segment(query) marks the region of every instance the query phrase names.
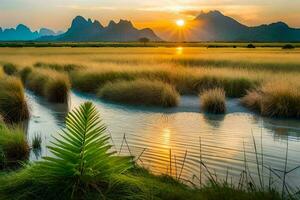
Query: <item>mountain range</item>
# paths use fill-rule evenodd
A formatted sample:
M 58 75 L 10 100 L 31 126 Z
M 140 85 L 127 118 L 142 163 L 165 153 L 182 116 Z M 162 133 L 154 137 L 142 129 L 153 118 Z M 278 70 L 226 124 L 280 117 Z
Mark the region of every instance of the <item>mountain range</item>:
M 261 42 L 300 42 L 300 29 L 293 28 L 289 27 L 286 23 L 282 22 L 270 23 L 272 24 L 251 27 L 244 25 L 232 18 L 224 15 L 218 11 L 211 11 L 207 13 L 203 12 L 195 18 L 193 22 L 193 27 L 190 36 L 184 39 L 188 41 L 235 41 L 248 42 L 252 41 Z
M 138 41 L 141 37 L 146 37 L 152 41 L 159 41 L 161 40 L 151 29 L 147 28 L 139 30 L 140 29 L 135 28 L 131 22 L 126 20 L 121 20 L 117 23 L 113 21 L 109 22 L 108 26 L 104 27 L 98 20 L 93 21 L 90 19 L 87 20 L 81 16 L 77 16 L 72 22 L 71 26 L 66 33 L 56 36 L 41 37 L 39 40 L 45 41 L 73 41 L 77 42 L 84 41 L 115 41 L 119 42 L 132 41 Z
M 55 32 L 50 29 L 44 28 L 42 28 L 38 31 L 32 31 L 26 26 L 22 24 L 20 24 L 15 28 L 10 28 L 2 30 L 1 26 L 0 29 L 0 41 L 22 41 L 35 40 L 41 37 L 46 36 L 52 36 L 61 34 L 63 32 Z
M 216 41 L 233 42 L 237 41 L 244 42 L 300 42 L 300 29 L 289 27 L 285 22 L 279 22 L 257 26 L 247 26 L 230 17 L 224 15 L 218 11 L 210 11 L 206 13 L 202 12 L 191 22 L 192 26 L 188 26 L 182 30 L 189 33 L 180 39 L 187 41 Z M 40 41 L 64 41 L 68 42 L 93 41 L 114 41 L 119 42 L 132 41 L 136 41 L 143 37 L 147 37 L 152 41 L 162 41 L 151 28 L 138 29 L 133 26 L 132 22 L 125 20 L 121 20 L 117 23 L 111 20 L 106 27 L 96 20 L 86 19 L 81 16 L 76 16 L 73 20 L 69 29 L 64 33 L 60 32 L 56 33 L 49 29 L 43 28 L 38 31 L 32 31 L 26 26 L 22 24 L 18 25 L 15 29 L 13 28 L 2 30 L 0 26 L 0 41 L 31 41 L 35 40 Z M 171 40 L 178 40 L 178 38 L 172 38 Z

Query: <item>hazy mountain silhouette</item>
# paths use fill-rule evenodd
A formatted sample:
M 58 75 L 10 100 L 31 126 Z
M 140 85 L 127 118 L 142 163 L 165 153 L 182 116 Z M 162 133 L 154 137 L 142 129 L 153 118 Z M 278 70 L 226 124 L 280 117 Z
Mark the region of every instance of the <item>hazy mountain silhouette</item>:
M 90 41 L 118 41 L 122 42 L 127 41 L 137 41 L 142 37 L 146 37 L 153 41 L 158 41 L 162 40 L 149 28 L 138 30 L 140 29 L 135 28 L 131 22 L 125 20 L 121 20 L 117 23 L 111 20 L 107 27 L 104 27 L 99 21 L 95 20 L 94 22 L 90 19 L 87 20 L 81 16 L 77 16 L 72 22 L 71 26 L 66 33 L 60 35 L 55 37 L 43 37 L 39 40 L 48 41 Z
M 193 29 L 191 31 L 190 37 L 185 38 L 185 40 L 190 41 L 241 41 L 276 42 L 285 42 L 300 41 L 300 29 L 291 28 L 283 22 L 272 23 L 272 24 L 253 27 L 249 27 L 240 23 L 234 19 L 224 15 L 218 11 L 211 11 L 207 13 L 202 12 L 194 21 Z
M 0 26 L 0 41 L 24 41 L 35 40 L 39 38 L 39 37 L 46 36 L 56 35 L 59 34 L 51 30 L 46 28 L 41 28 L 40 31 L 32 31 L 26 26 L 22 24 L 20 24 L 15 28 L 11 28 L 5 29 L 3 30 Z

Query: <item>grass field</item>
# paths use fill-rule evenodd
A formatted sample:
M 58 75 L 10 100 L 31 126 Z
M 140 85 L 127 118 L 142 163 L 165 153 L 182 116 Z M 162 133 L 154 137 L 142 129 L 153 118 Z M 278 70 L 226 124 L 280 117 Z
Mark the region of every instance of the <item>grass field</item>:
M 54 48 L 0 48 L 0 64 L 4 65 L 10 63 L 17 65 L 19 69 L 28 66 L 36 68 L 47 68 L 70 74 L 70 78 L 73 88 L 83 92 L 88 92 L 96 94 L 105 84 L 117 81 L 132 81 L 137 79 L 156 80 L 171 84 L 181 94 L 185 94 L 198 95 L 207 90 L 214 88 L 223 88 L 227 97 L 244 97 L 248 92 L 261 91 L 262 98 L 267 97 L 268 101 L 262 102 L 263 106 L 259 106 L 258 112 L 268 116 L 291 116 L 286 114 L 286 110 L 300 107 L 300 60 L 298 59 L 300 55 L 300 49 L 286 50 L 279 48 L 257 48 L 253 49 L 239 48 L 171 47 L 169 48 L 162 47 L 148 48 L 133 47 L 129 48 L 70 48 L 66 47 Z M 285 111 L 279 111 L 279 114 L 267 112 L 269 110 L 280 110 L 283 106 Z M 277 102 L 279 98 L 271 96 L 270 93 L 280 95 L 284 99 Z M 283 92 L 280 86 L 284 84 L 290 86 Z M 272 85 L 272 91 L 267 92 L 268 85 Z M 299 117 L 299 112 L 292 115 L 292 117 Z M 291 99 L 290 101 L 284 101 L 285 97 Z M 275 43 L 270 45 L 276 46 Z

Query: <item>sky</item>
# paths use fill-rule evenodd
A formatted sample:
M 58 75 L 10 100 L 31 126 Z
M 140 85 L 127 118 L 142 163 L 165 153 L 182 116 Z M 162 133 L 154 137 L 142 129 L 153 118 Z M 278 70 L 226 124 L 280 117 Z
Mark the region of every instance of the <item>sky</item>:
M 137 28 L 143 28 L 148 27 L 153 29 L 158 35 L 163 34 L 164 29 L 173 25 L 177 19 L 191 20 L 197 16 L 201 11 L 218 10 L 224 14 L 230 16 L 247 25 L 252 26 L 280 21 L 284 21 L 293 27 L 300 27 L 300 0 L 0 0 L 0 28 L 14 27 L 21 23 L 28 25 L 31 29 L 36 30 L 42 27 L 46 27 L 55 30 L 66 30 L 70 25 L 71 21 L 75 16 L 80 15 L 85 17 L 99 20 L 103 25 L 107 25 L 110 20 L 120 21 L 118 19 L 124 19 L 131 20 Z

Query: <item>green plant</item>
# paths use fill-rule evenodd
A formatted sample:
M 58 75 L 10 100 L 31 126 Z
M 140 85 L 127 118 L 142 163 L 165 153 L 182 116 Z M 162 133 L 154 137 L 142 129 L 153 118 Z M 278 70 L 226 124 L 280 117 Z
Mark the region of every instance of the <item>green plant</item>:
M 24 133 L 21 129 L 17 128 L 7 128 L 5 125 L 1 124 L 0 127 L 0 151 L 2 156 L 0 158 L 0 168 L 13 167 L 19 164 L 20 161 L 23 161 L 27 159 L 29 155 L 29 147 Z
M 17 66 L 11 63 L 7 63 L 3 65 L 3 69 L 6 74 L 9 75 L 15 75 L 17 72 L 18 71 Z
M 41 149 L 41 147 L 42 139 L 41 134 L 37 134 L 37 132 L 32 139 L 32 148 L 35 149 Z
M 224 90 L 219 88 L 214 88 L 216 89 L 212 89 L 205 91 L 201 94 L 200 93 L 201 109 L 205 112 L 215 114 L 220 114 L 225 113 L 226 109 L 226 99 Z
M 29 118 L 29 111 L 24 92 L 23 86 L 20 80 L 16 78 L 12 77 L 6 77 L 8 78 L 0 79 L 0 112 L 2 116 L 3 116 L 5 121 L 13 123 L 25 120 Z
M 159 81 L 152 81 L 144 79 L 138 79 L 134 81 L 120 81 L 112 83 L 108 83 L 99 89 L 99 91 L 97 95 L 101 98 L 112 101 L 123 103 L 141 105 L 150 105 L 168 107 L 172 107 L 178 105 L 179 99 L 180 97 L 177 91 L 170 85 L 166 83 Z

